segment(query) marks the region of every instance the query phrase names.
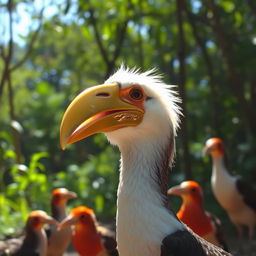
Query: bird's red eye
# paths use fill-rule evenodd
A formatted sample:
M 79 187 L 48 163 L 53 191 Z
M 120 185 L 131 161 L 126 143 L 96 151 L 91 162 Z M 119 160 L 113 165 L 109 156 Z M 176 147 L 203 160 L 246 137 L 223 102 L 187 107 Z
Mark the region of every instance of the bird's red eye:
M 192 192 L 196 192 L 198 190 L 196 188 L 192 188 L 191 190 Z
M 139 107 L 143 108 L 145 97 L 146 99 L 146 96 L 142 88 L 141 87 L 137 85 L 132 85 L 134 86 L 124 89 L 120 90 L 120 98 L 126 102 L 127 102 L 130 104 L 139 106 Z
M 132 88 L 129 92 L 130 97 L 135 100 L 141 100 L 143 97 L 143 93 L 141 89 L 134 87 L 136 88 Z

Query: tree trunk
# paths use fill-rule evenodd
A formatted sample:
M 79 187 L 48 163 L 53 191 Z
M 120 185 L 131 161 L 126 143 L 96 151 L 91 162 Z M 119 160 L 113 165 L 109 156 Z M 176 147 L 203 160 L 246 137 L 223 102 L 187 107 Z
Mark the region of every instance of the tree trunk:
M 184 165 L 185 179 L 192 179 L 191 164 L 191 160 L 189 152 L 189 136 L 188 132 L 187 119 L 188 115 L 187 114 L 186 103 L 187 101 L 185 84 L 186 80 L 185 61 L 185 43 L 183 27 L 183 11 L 182 11 L 184 7 L 183 0 L 176 0 L 177 10 L 178 33 L 179 39 L 179 48 L 178 52 L 179 66 L 179 87 L 180 95 L 182 99 L 182 104 L 181 104 L 183 111 L 184 116 L 182 117 L 181 128 L 181 139 L 183 150 L 183 161 Z
M 199 31 L 197 28 L 195 17 L 191 12 L 186 0 L 184 2 L 184 7 L 190 26 L 191 24 L 193 35 L 197 43 L 201 50 L 202 55 L 206 64 L 208 74 L 209 78 L 209 83 L 211 91 L 212 108 L 212 122 L 211 126 L 215 132 L 216 133 L 212 136 L 222 137 L 221 128 L 220 130 L 221 124 L 219 117 L 219 114 L 221 110 L 220 107 L 221 105 L 219 101 L 220 97 L 217 84 L 213 66 L 211 60 L 211 59 L 208 53 L 205 42 L 200 35 Z
M 15 153 L 16 153 L 16 162 L 18 163 L 22 163 L 21 143 L 20 140 L 20 131 L 17 129 L 12 125 L 11 129 Z M 9 72 L 8 75 L 7 86 L 8 84 L 8 90 L 9 108 L 9 113 L 11 122 L 16 121 L 15 109 L 14 102 L 14 96 L 11 79 L 11 72 Z
M 218 42 L 227 66 L 227 70 L 230 82 L 231 87 L 241 107 L 244 117 L 247 122 L 252 134 L 256 137 L 256 123 L 255 112 L 250 104 L 250 102 L 246 100 L 244 90 L 244 86 L 239 69 L 238 65 L 236 65 L 234 58 L 233 59 L 234 54 L 232 50 L 232 40 L 229 39 L 222 26 L 219 13 L 218 8 L 214 0 L 207 0 L 208 6 L 212 13 L 213 14 L 212 19 L 212 24 L 213 30 L 216 34 L 216 37 Z

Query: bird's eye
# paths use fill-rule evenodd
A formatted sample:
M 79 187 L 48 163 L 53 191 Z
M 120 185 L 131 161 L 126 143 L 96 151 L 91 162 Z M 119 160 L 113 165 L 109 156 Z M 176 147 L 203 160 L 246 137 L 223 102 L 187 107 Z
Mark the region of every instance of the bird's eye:
M 81 214 L 80 217 L 81 220 L 85 220 L 87 216 L 85 215 L 87 214 Z
M 54 194 L 54 199 L 57 200 L 59 200 L 61 196 L 59 195 L 61 194 L 56 194 L 55 196 Z
M 129 93 L 130 97 L 134 100 L 141 100 L 143 97 L 143 93 L 141 89 L 137 88 L 132 88 Z
M 198 190 L 196 188 L 192 188 L 191 190 L 192 192 L 196 192 Z
M 33 217 L 32 222 L 33 224 L 31 225 L 36 226 L 40 223 L 40 218 L 36 216 L 37 217 Z

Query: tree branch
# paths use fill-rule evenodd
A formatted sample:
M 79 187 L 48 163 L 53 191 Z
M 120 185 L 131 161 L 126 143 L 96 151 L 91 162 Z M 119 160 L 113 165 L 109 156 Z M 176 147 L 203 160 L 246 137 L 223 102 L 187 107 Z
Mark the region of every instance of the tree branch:
M 127 30 L 128 20 L 129 22 L 128 16 L 122 24 L 122 25 L 117 24 L 117 30 L 116 28 L 117 34 L 117 43 L 116 43 L 112 58 L 110 58 L 106 49 L 103 44 L 102 39 L 100 33 L 98 29 L 98 22 L 96 18 L 95 17 L 95 12 L 92 6 L 89 9 L 90 17 L 90 21 L 93 27 L 95 38 L 100 51 L 102 57 L 107 67 L 106 74 L 105 72 L 105 77 L 108 77 L 112 72 L 115 66 L 116 61 L 120 55 L 122 47 L 125 37 Z M 131 5 L 131 1 L 129 0 L 128 0 L 128 4 L 127 9 L 129 9 Z M 118 30 L 118 26 L 120 26 L 120 30 Z
M 33 49 L 35 42 L 39 34 L 39 32 L 42 26 L 43 20 L 43 15 L 44 7 L 43 7 L 40 12 L 39 19 L 39 23 L 38 27 L 35 32 L 34 32 L 32 36 L 29 44 L 28 45 L 27 50 L 23 57 L 14 65 L 9 69 L 12 71 L 16 70 L 18 68 L 22 65 L 24 64 L 24 63 L 28 58 L 30 54 Z
M 4 46 L 2 45 L 0 45 L 0 55 L 5 62 L 6 58 L 4 51 Z
M 128 20 L 127 18 L 121 26 L 120 32 L 117 37 L 119 40 L 118 39 L 117 43 L 111 62 L 115 62 L 118 57 L 119 57 L 121 50 L 125 37 L 125 35 L 127 31 Z
M 8 75 L 10 71 L 10 65 L 13 53 L 13 15 L 12 17 L 13 4 L 12 0 L 9 0 L 7 4 L 7 8 L 9 16 L 9 35 L 8 50 L 6 56 L 3 58 L 4 62 L 4 69 L 0 82 L 0 100 L 2 96 L 5 83 L 7 80 L 9 75 Z
M 100 34 L 98 30 L 97 23 L 97 21 L 94 15 L 94 9 L 92 8 L 89 9 L 90 16 L 90 20 L 93 27 L 94 31 L 95 38 L 97 43 L 102 56 L 104 61 L 106 65 L 109 65 L 110 61 L 109 62 L 109 57 L 108 57 L 106 49 L 104 47 Z
M 106 78 L 112 73 L 115 66 L 116 61 L 120 55 L 122 47 L 125 37 L 125 35 L 127 31 L 128 19 L 124 21 L 124 22 L 121 26 L 120 31 L 121 32 L 117 33 L 117 38 L 118 40 L 116 45 L 115 50 L 113 54 L 113 58 L 110 60 L 108 64 L 106 73 L 105 78 Z
M 138 38 L 138 52 L 139 60 L 139 64 L 142 70 L 144 69 L 144 58 L 143 43 L 143 39 L 142 35 L 141 30 L 143 26 L 142 25 L 141 19 L 139 19 L 138 24 L 138 30 L 137 34 Z M 141 13 L 143 8 L 142 7 L 142 0 L 139 0 L 138 3 L 139 12 Z
M 8 91 L 9 109 L 9 114 L 11 122 L 16 121 L 15 107 L 14 102 L 14 95 L 11 78 L 11 72 L 9 72 L 8 75 L 7 79 Z M 13 140 L 14 148 L 16 155 L 16 159 L 17 163 L 21 163 L 21 160 L 22 156 L 20 142 L 20 135 L 16 128 L 12 126 L 12 128 L 11 128 Z

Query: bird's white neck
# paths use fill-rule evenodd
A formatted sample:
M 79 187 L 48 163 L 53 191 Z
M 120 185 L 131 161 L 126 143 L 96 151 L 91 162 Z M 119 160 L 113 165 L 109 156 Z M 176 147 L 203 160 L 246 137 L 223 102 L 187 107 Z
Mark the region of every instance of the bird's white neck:
M 160 160 L 162 160 L 159 152 L 155 149 L 145 146 L 139 150 L 135 150 L 131 147 L 127 148 L 127 150 L 122 150 L 121 158 L 120 179 L 118 194 L 127 189 L 131 190 L 130 192 L 130 196 L 137 195 L 138 189 L 143 196 L 149 195 L 148 193 L 157 195 L 158 197 L 157 201 L 153 203 L 164 205 L 166 198 L 166 193 L 167 189 L 165 184 L 161 182 L 161 175 L 166 175 L 167 179 L 168 165 L 163 167 L 164 163 Z M 148 189 L 148 191 L 144 190 Z
M 216 198 L 223 208 L 228 209 L 233 209 L 232 200 L 236 192 L 235 185 L 236 177 L 231 175 L 227 169 L 225 163 L 223 154 L 219 156 L 217 156 L 213 157 L 213 163 L 211 181 L 212 189 L 214 194 Z
M 151 138 L 150 143 L 146 141 L 127 144 L 120 147 L 121 153 L 121 163 L 117 205 L 117 236 L 118 248 L 122 256 L 151 256 L 160 255 L 160 246 L 164 237 L 180 229 L 184 229 L 183 225 L 175 217 L 166 207 L 166 201 L 168 174 L 168 165 L 170 157 L 170 148 L 173 149 L 173 145 L 169 145 L 165 140 Z
M 213 173 L 212 174 L 212 178 L 219 179 L 232 177 L 227 169 L 224 159 L 224 155 L 220 155 L 218 156 L 213 156 L 212 158 L 213 164 L 212 169 Z

